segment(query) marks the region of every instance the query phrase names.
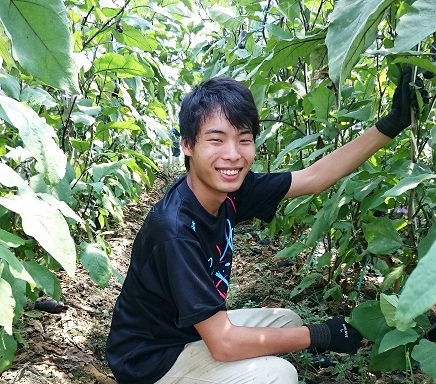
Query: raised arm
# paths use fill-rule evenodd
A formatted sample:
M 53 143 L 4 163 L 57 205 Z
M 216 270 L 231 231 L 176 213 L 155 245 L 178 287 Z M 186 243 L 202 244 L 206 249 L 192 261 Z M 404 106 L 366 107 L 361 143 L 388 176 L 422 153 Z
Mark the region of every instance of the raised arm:
M 381 148 L 392 138 L 393 138 L 410 125 L 411 121 L 411 91 L 410 87 L 411 75 L 411 68 L 407 67 L 403 72 L 399 85 L 395 91 L 392 104 L 392 108 L 389 114 L 381 119 L 372 127 L 366 131 L 360 136 L 347 144 L 337 149 L 305 169 L 294 172 L 292 182 L 289 190 L 285 197 L 294 197 L 309 194 L 318 194 L 333 185 L 343 177 L 349 174 L 355 170 L 377 151 Z

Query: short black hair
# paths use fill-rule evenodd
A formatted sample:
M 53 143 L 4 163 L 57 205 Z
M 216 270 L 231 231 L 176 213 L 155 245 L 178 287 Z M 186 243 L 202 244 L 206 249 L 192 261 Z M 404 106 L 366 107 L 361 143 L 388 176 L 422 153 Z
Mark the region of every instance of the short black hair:
M 201 125 L 216 112 L 222 113 L 233 126 L 238 129 L 250 129 L 255 139 L 259 132 L 259 115 L 251 91 L 242 83 L 234 79 L 227 76 L 217 76 L 202 82 L 191 90 L 185 97 L 182 102 L 179 114 L 179 122 L 181 138 L 186 141 L 189 146 L 194 147 Z M 189 171 L 189 158 L 185 158 L 185 166 Z

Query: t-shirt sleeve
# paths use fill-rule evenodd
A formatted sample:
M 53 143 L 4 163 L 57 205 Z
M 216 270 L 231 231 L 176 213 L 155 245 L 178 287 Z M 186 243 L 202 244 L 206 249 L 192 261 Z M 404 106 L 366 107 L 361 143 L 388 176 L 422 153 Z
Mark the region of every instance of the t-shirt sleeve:
M 290 172 L 276 173 L 257 173 L 249 172 L 236 198 L 238 206 L 237 215 L 237 223 L 248 219 L 257 218 L 264 221 L 269 222 L 273 219 L 278 205 L 288 191 L 292 181 L 292 175 Z
M 180 239 L 176 238 L 156 245 L 155 250 L 155 255 L 159 255 L 155 259 L 157 269 L 162 287 L 169 290 L 167 297 L 171 297 L 177 316 L 175 320 L 177 326 L 181 328 L 191 326 L 210 317 L 219 311 L 226 309 L 225 301 L 219 294 L 213 283 L 208 262 L 208 257 L 204 253 L 199 243 L 194 239 Z

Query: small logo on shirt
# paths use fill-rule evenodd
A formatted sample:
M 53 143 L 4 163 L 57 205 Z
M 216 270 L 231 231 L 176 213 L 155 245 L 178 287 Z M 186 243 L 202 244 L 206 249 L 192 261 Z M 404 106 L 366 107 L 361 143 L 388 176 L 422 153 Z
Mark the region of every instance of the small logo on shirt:
M 342 332 L 344 333 L 344 337 L 347 338 L 348 338 L 348 330 L 345 324 L 342 324 L 342 327 L 344 328 L 340 329 L 341 334 Z
M 195 233 L 196 231 L 196 225 L 195 221 L 192 220 L 191 224 L 191 228 Z

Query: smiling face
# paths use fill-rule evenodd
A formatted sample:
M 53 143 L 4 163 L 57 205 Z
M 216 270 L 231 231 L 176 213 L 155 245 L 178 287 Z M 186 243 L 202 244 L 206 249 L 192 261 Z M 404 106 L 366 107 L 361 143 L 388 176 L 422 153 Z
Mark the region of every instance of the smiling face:
M 182 140 L 182 146 L 185 156 L 189 156 L 189 172 L 187 178 L 188 185 L 204 208 L 211 214 L 217 214 L 219 207 L 226 197 L 227 193 L 235 191 L 240 187 L 254 160 L 255 152 L 254 138 L 251 129 L 237 129 L 229 122 L 223 113 L 216 111 L 202 123 L 194 146 L 190 145 L 186 140 Z

